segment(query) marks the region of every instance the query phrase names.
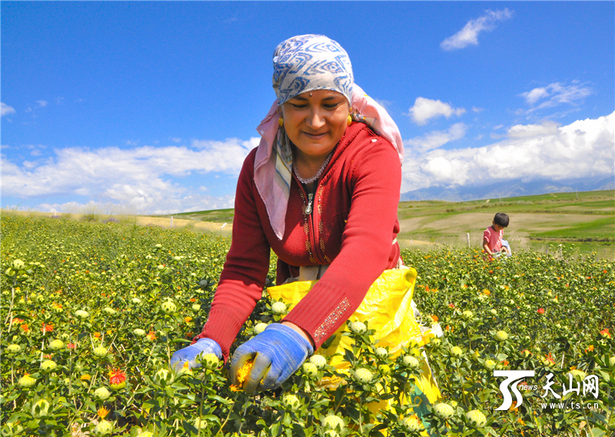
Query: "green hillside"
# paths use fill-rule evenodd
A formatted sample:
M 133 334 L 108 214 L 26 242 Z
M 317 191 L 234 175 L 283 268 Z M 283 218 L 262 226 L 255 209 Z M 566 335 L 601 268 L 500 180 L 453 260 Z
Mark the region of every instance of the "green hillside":
M 467 246 L 469 233 L 470 245 L 475 247 L 480 246 L 483 230 L 489 226 L 496 212 L 505 212 L 511 217 L 511 224 L 504 232 L 514 250 L 529 249 L 545 251 L 548 245 L 574 244 L 581 253 L 597 252 L 600 257 L 615 258 L 615 190 L 563 193 L 458 202 L 434 201 L 400 201 L 399 215 L 401 230 L 398 238 L 403 248 L 428 248 L 435 245 Z M 208 222 L 232 223 L 233 209 L 219 210 L 173 214 L 174 218 Z

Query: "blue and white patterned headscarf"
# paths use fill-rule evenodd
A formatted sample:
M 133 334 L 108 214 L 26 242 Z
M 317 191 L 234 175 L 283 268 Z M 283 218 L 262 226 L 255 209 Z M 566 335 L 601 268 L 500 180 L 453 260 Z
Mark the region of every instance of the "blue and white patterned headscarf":
M 279 44 L 274 51 L 273 64 L 273 86 L 280 105 L 302 93 L 317 90 L 332 90 L 343 94 L 351 105 L 354 81 L 351 63 L 347 53 L 337 42 L 323 35 L 308 35 L 293 36 Z
M 285 220 L 292 177 L 292 146 L 283 126 L 279 126 L 279 106 L 302 93 L 321 89 L 339 92 L 348 99 L 353 119 L 367 124 L 379 135 L 390 141 L 397 150 L 401 161 L 403 161 L 403 145 L 399 129 L 386 110 L 354 83 L 351 63 L 347 53 L 338 43 L 325 36 L 319 35 L 303 35 L 293 37 L 279 44 L 274 53 L 273 64 L 274 68 L 273 85 L 277 98 L 265 118 L 257 128 L 262 137 L 256 153 L 254 165 L 254 182 L 267 210 L 272 228 L 279 239 L 283 238 L 285 230 Z

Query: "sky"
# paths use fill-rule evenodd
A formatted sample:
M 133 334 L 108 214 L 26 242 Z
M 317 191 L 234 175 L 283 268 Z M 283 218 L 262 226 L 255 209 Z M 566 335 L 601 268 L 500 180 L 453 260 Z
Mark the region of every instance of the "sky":
M 614 177 L 615 147 L 615 2 L 43 2 L 1 2 L 1 136 L 2 208 L 39 211 L 161 214 L 233 207 L 236 182 L 244 157 L 260 142 L 256 129 L 276 97 L 271 84 L 273 51 L 280 42 L 292 36 L 306 33 L 323 34 L 339 42 L 350 55 L 356 83 L 385 107 L 399 126 L 405 147 L 401 192 L 431 187 L 476 186 L 511 180 Z

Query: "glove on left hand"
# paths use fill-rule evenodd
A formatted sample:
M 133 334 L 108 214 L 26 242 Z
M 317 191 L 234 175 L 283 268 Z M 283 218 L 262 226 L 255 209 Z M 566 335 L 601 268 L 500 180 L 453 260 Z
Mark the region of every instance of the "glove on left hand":
M 250 360 L 254 360 L 250 372 L 242 386 L 247 393 L 253 393 L 258 390 L 267 390 L 277 388 L 301 366 L 309 354 L 313 353 L 313 348 L 310 342 L 293 329 L 281 324 L 271 324 L 263 332 L 237 348 L 231 360 L 230 378 L 233 385 L 237 385 L 237 372 Z

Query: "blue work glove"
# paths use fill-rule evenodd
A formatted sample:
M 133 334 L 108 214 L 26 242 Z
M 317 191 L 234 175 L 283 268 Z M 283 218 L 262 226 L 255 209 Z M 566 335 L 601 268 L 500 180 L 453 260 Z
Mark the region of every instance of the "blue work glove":
M 222 359 L 222 352 L 221 348 L 217 342 L 208 338 L 202 338 L 193 344 L 175 352 L 171 358 L 170 365 L 177 371 L 181 370 L 185 362 L 188 362 L 190 369 L 195 368 L 200 366 L 200 364 L 196 362 L 197 356 L 213 353 L 220 359 Z
M 231 384 L 237 385 L 237 373 L 249 360 L 254 360 L 250 372 L 243 384 L 243 389 L 248 393 L 277 388 L 301 366 L 309 354 L 313 353 L 313 348 L 310 342 L 293 329 L 281 324 L 270 324 L 263 332 L 238 347 L 234 353 L 231 361 L 230 376 Z

